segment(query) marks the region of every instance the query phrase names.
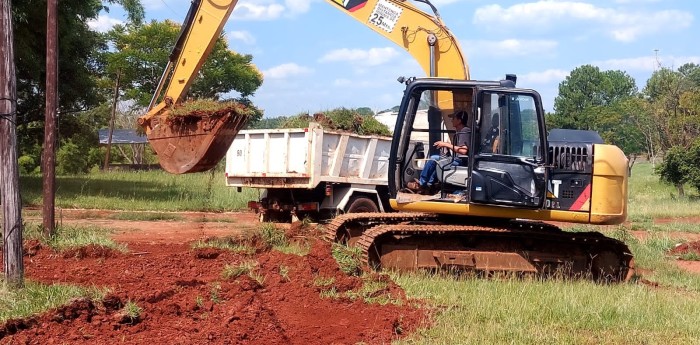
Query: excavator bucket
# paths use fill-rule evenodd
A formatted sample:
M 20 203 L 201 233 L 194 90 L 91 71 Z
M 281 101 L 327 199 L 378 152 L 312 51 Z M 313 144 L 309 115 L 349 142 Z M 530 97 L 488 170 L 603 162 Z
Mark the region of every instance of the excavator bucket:
M 241 105 L 228 107 L 214 111 L 196 111 L 183 115 L 173 115 L 169 112 L 152 117 L 148 120 L 147 137 L 152 147 L 158 156 L 161 167 L 169 173 L 181 174 L 205 171 L 214 168 L 223 157 L 237 134 L 247 124 L 248 116 Z

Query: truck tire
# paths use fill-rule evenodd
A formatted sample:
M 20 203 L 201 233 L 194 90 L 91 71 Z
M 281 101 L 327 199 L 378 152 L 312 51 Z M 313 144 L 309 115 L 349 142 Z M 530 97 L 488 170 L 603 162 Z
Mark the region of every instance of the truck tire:
M 346 213 L 370 213 L 379 212 L 379 209 L 375 201 L 366 197 L 358 196 L 352 198 L 347 209 Z

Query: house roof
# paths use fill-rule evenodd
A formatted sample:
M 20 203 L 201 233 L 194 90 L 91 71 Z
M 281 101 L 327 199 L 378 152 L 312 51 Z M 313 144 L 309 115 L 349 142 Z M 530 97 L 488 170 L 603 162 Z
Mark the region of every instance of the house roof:
M 132 129 L 114 129 L 112 136 L 112 144 L 137 144 L 148 143 L 147 139 L 145 135 L 141 135 Z M 109 130 L 107 129 L 98 129 L 99 140 L 99 144 L 103 145 L 107 145 Z

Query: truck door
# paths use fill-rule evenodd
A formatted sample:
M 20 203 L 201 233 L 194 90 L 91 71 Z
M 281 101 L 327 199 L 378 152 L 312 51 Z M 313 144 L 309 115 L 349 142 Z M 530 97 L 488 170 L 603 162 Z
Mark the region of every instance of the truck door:
M 473 139 L 472 172 L 471 176 L 470 199 L 472 203 L 482 204 L 542 208 L 545 200 L 546 186 L 545 154 L 543 150 L 546 146 L 543 112 L 539 95 L 533 91 L 521 91 L 510 89 L 490 89 L 480 91 L 477 96 L 477 117 L 475 121 L 475 135 Z

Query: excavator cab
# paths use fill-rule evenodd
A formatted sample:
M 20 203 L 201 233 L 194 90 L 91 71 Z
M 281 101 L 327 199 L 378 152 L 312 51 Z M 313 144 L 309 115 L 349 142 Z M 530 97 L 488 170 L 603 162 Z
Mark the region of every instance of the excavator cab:
M 543 208 L 546 197 L 546 156 L 543 150 L 547 146 L 541 101 L 538 93 L 532 90 L 516 89 L 513 81 L 506 80 L 498 82 L 461 81 L 434 79 L 420 79 L 412 82 L 407 87 L 395 130 L 394 151 L 397 164 L 402 170 L 396 170 L 391 186 L 400 200 L 423 200 L 490 205 L 513 206 L 532 209 Z M 455 143 L 455 131 L 447 120 L 452 113 L 464 111 L 469 115 L 464 124 L 471 134 L 467 155 L 445 152 L 422 159 L 413 158 L 412 147 L 432 147 L 437 140 Z M 430 165 L 435 167 L 435 185 L 423 189 L 429 195 L 406 195 L 408 182 L 418 180 L 427 181 L 423 168 Z M 427 162 L 434 159 L 435 164 Z

